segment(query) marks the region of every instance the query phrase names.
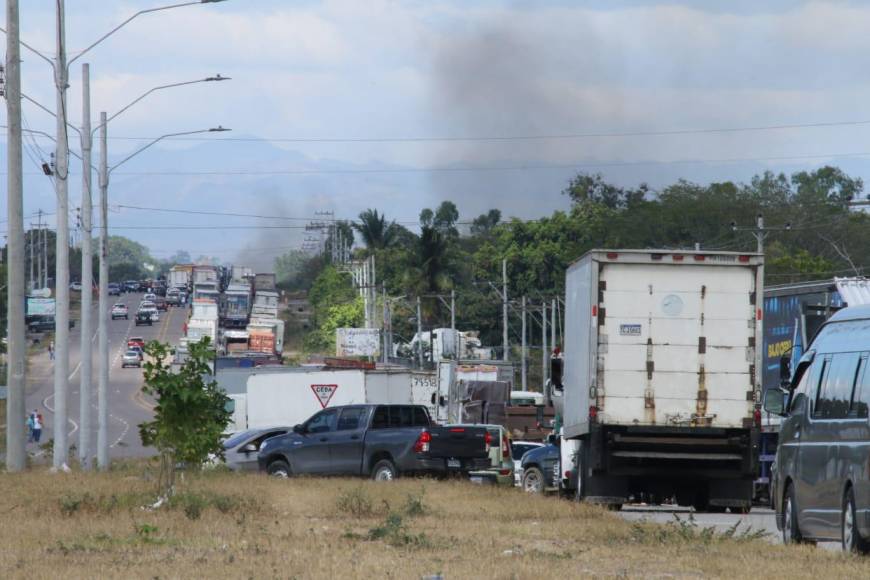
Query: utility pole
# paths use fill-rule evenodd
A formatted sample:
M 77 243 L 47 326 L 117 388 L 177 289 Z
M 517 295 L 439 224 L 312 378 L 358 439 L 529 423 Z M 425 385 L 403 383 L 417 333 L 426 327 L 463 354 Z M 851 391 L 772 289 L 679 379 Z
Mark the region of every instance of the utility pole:
M 546 392 L 546 384 L 548 376 L 548 356 L 547 333 L 547 305 L 546 300 L 543 300 L 541 313 L 542 317 L 542 386 L 542 390 Z
M 97 463 L 99 470 L 106 471 L 109 467 L 107 430 L 108 418 L 108 402 L 107 397 L 109 370 L 108 325 L 108 277 L 109 273 L 108 262 L 108 169 L 107 146 L 107 113 L 100 112 L 100 164 L 99 168 L 100 210 L 99 267 L 98 330 L 99 334 L 98 343 L 99 354 Z
M 29 262 L 29 275 L 28 288 L 31 292 L 35 288 L 34 283 L 34 231 L 32 221 L 31 223 L 31 228 L 28 233 L 27 240 L 29 248 L 30 257 Z
M 19 15 L 19 0 L 6 0 L 7 45 L 6 50 L 6 83 L 5 91 L 7 103 L 7 210 L 8 214 L 7 271 L 8 346 L 6 439 L 7 443 L 6 468 L 8 472 L 17 472 L 25 469 L 25 381 L 26 361 L 24 260 L 22 138 Z
M 383 312 L 382 334 L 383 346 L 382 361 L 385 366 L 388 362 L 388 340 L 387 336 L 388 324 L 388 303 L 387 301 L 385 285 L 382 283 Z
M 457 340 L 457 351 L 458 349 L 458 339 L 455 335 L 456 334 L 455 313 L 455 289 L 451 289 L 451 302 L 450 306 L 451 314 L 451 330 L 454 336 L 454 340 Z
M 503 361 L 509 361 L 508 326 L 508 304 L 507 281 L 506 259 L 503 259 L 502 263 L 503 285 L 502 299 L 503 303 Z
M 88 470 L 91 466 L 91 402 L 92 362 L 91 335 L 93 283 L 92 246 L 92 209 L 91 190 L 92 180 L 91 159 L 92 143 L 89 78 L 89 64 L 85 63 L 82 65 L 83 119 L 81 136 L 82 164 L 83 173 L 81 210 L 83 235 L 81 248 L 82 252 L 81 328 L 80 411 L 79 440 L 78 451 L 82 469 Z
M 764 217 L 761 213 L 756 216 L 756 225 L 752 227 L 737 226 L 736 222 L 731 221 L 731 227 L 733 232 L 742 231 L 748 231 L 756 238 L 757 246 L 756 253 L 764 255 L 764 242 L 770 231 L 791 231 L 791 223 L 786 223 L 784 227 L 765 227 Z
M 423 367 L 423 348 L 422 337 L 423 339 L 422 330 L 421 301 L 420 296 L 417 296 L 416 300 L 417 320 L 418 351 L 418 356 L 419 366 L 421 370 Z
M 551 303 L 550 335 L 550 347 L 552 351 L 557 347 L 556 340 L 556 310 L 557 300 L 553 299 Z
M 522 296 L 522 302 L 521 347 L 521 379 L 522 391 L 527 391 L 527 340 L 526 317 L 526 296 Z

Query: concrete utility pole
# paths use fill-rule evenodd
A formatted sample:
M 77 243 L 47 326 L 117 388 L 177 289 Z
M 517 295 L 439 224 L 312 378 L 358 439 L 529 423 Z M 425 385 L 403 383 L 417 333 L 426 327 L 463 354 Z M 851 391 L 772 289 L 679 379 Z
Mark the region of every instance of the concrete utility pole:
M 385 285 L 382 284 L 383 311 L 382 334 L 383 344 L 382 361 L 385 366 L 388 361 L 388 340 L 387 336 L 388 326 L 388 303 L 387 301 Z
M 91 466 L 91 389 L 92 377 L 91 320 L 93 284 L 92 243 L 92 207 L 91 190 L 92 180 L 91 159 L 92 145 L 89 77 L 89 63 L 82 64 L 83 117 L 81 137 L 82 163 L 83 176 L 81 209 L 83 234 L 82 245 L 81 343 L 80 396 L 80 416 L 78 452 L 82 468 L 88 470 Z
M 508 362 L 509 358 L 508 327 L 508 304 L 507 281 L 506 259 L 503 259 L 502 263 L 503 283 L 503 290 L 502 294 L 503 306 L 503 360 Z
M 419 366 L 422 370 L 423 366 L 423 360 L 422 325 L 421 304 L 421 300 L 418 295 L 416 299 L 417 321 L 418 351 L 418 356 Z
M 760 254 L 764 254 L 764 241 L 771 231 L 791 231 L 791 224 L 787 223 L 781 227 L 765 227 L 764 217 L 761 213 L 756 216 L 756 225 L 753 227 L 738 226 L 735 222 L 731 222 L 731 227 L 733 232 L 742 231 L 748 231 L 756 238 L 757 246 L 756 252 Z
M 454 338 L 457 342 L 456 346 L 458 351 L 458 338 L 455 335 L 456 328 L 455 317 L 455 289 L 451 289 L 451 302 L 450 306 L 451 314 L 451 328 L 453 335 L 454 333 Z M 457 357 L 458 359 L 458 352 Z
M 57 201 L 56 261 L 56 273 L 55 277 L 56 297 L 55 336 L 53 462 L 53 469 L 66 469 L 68 456 L 68 412 L 67 405 L 69 362 L 69 241 L 68 214 L 68 152 L 66 102 L 67 72 L 65 46 L 65 15 L 64 0 L 57 0 L 57 52 L 55 66 L 55 79 L 57 98 L 57 136 L 55 181 Z
M 546 300 L 543 300 L 541 313 L 542 317 L 542 389 L 545 390 L 548 377 L 548 355 L 547 332 L 547 305 Z
M 550 335 L 550 347 L 552 351 L 557 347 L 556 340 L 556 308 L 557 302 L 554 298 L 551 303 Z
M 28 233 L 27 240 L 29 248 L 29 272 L 28 289 L 32 291 L 35 287 L 34 282 L 34 231 L 32 221 L 31 223 L 31 228 Z
M 7 144 L 7 208 L 8 216 L 7 253 L 8 363 L 7 367 L 6 468 L 8 472 L 17 472 L 25 469 L 25 380 L 26 362 L 24 253 L 22 139 L 19 14 L 19 0 L 6 0 L 7 47 L 6 56 Z
M 102 472 L 109 468 L 107 429 L 108 419 L 108 402 L 107 397 L 109 370 L 109 354 L 107 330 L 108 324 L 108 222 L 108 168 L 107 145 L 107 113 L 100 112 L 100 160 L 98 181 L 100 192 L 99 280 L 98 309 L 98 347 L 99 351 L 98 404 L 97 466 Z
M 526 313 L 526 296 L 522 296 L 522 314 L 521 321 L 522 319 L 521 330 L 522 335 L 521 338 L 521 383 L 523 391 L 527 391 L 527 346 Z

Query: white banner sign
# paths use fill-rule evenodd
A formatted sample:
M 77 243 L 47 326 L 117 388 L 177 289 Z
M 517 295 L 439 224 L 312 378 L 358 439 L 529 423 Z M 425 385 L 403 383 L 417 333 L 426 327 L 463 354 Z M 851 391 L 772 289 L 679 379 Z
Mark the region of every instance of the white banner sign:
M 380 352 L 380 334 L 378 329 L 346 328 L 338 328 L 336 331 L 336 355 L 340 357 L 368 356 L 373 357 L 377 357 Z

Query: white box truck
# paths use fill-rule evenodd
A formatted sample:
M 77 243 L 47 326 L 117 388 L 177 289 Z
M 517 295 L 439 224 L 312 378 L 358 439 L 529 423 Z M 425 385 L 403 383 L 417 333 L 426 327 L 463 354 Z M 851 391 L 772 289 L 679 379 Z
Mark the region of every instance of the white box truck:
M 554 385 L 563 387 L 561 482 L 553 482 L 579 499 L 617 506 L 635 498 L 674 498 L 679 504 L 714 510 L 748 510 L 751 505 L 753 480 L 757 475 L 761 384 L 760 377 L 762 321 L 763 256 L 728 252 L 649 250 L 592 250 L 571 265 L 566 274 L 566 327 L 562 377 L 553 376 Z

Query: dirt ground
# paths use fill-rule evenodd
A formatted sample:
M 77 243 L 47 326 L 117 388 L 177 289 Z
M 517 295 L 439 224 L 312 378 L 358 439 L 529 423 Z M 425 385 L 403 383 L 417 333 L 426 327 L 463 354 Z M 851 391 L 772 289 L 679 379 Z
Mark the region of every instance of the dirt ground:
M 222 472 L 186 474 L 173 501 L 157 509 L 143 509 L 155 501 L 156 467 L 141 462 L 123 464 L 108 474 L 51 474 L 41 468 L 21 474 L 0 474 L 0 578 L 166 578 L 535 578 L 860 578 L 870 577 L 870 560 L 810 548 L 774 546 L 750 530 L 718 532 L 688 523 L 663 525 L 629 522 L 601 509 L 548 497 L 531 497 L 517 490 L 475 486 L 468 483 L 410 479 L 381 483 L 352 479 L 314 479 L 274 480 L 257 474 L 245 475 Z

